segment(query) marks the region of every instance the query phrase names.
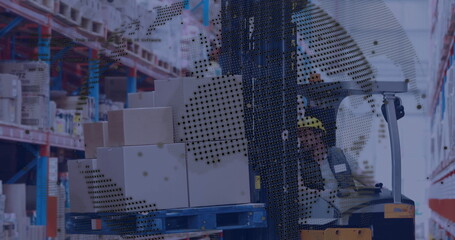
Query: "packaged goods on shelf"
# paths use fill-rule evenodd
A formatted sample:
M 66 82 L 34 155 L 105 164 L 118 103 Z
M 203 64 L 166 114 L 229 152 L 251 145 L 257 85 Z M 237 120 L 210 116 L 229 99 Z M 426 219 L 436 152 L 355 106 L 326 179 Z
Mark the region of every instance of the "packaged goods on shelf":
M 120 11 L 114 7 L 109 4 L 102 4 L 101 9 L 102 7 L 102 12 L 103 22 L 107 30 L 111 32 L 114 32 L 118 30 L 122 24 L 122 15 Z
M 130 24 L 132 20 L 137 18 L 138 14 L 137 4 L 136 1 L 132 1 L 127 4 L 125 4 L 125 2 L 121 0 L 101 0 L 102 4 L 110 5 L 114 7 L 120 11 L 122 15 L 122 21 L 127 24 Z
M 108 138 L 109 136 L 108 145 L 111 146 L 143 145 L 164 144 L 173 143 L 172 109 L 169 107 L 156 107 L 154 108 L 147 108 L 127 109 L 108 112 Z
M 65 110 L 59 109 L 56 110 L 56 115 L 53 124 L 53 131 L 57 133 L 66 133 L 66 117 L 64 113 Z
M 111 111 L 114 111 L 124 109 L 124 104 L 125 106 L 124 102 L 122 102 L 114 101 L 113 103 L 112 101 Z
M 50 73 L 48 64 L 42 62 L 36 61 L 38 62 L 5 62 L 0 64 L 0 72 L 5 73 L 12 74 L 18 76 L 21 84 L 22 94 L 24 96 L 42 96 L 49 97 L 50 91 L 49 84 L 50 86 Z
M 92 158 L 96 158 L 96 148 L 101 147 L 105 147 L 109 144 L 107 144 L 108 138 L 108 124 L 109 123 L 101 121 L 103 122 L 85 123 L 83 126 L 85 150 L 85 158 L 89 159 Z
M 246 152 L 246 145 L 239 149 L 232 148 L 231 146 L 236 146 L 230 141 L 208 141 L 203 143 L 203 146 L 199 149 L 200 145 L 191 144 L 187 144 L 187 153 L 186 153 L 188 169 L 188 180 L 190 203 L 190 207 L 195 207 L 219 205 L 250 203 L 250 188 L 248 158 L 245 156 Z M 225 149 L 231 147 L 230 151 L 225 153 L 220 149 Z
M 66 96 L 68 97 L 64 97 L 56 99 L 55 100 L 58 108 L 62 109 L 71 110 L 77 110 L 81 111 L 82 115 L 82 122 L 91 122 L 95 115 L 95 108 L 94 99 L 93 97 L 83 96 Z
M 57 106 L 55 102 L 54 101 L 50 101 L 49 104 L 49 125 L 52 131 L 54 131 L 54 126 L 55 120 L 57 113 Z
M 6 122 L 10 123 L 21 124 L 21 113 L 22 97 L 21 84 L 17 76 L 10 74 L 0 74 L 0 121 Z
M 80 28 L 90 33 L 95 35 L 102 36 L 104 35 L 104 25 L 102 15 L 100 14 L 101 10 L 101 2 L 97 0 L 81 0 L 80 2 L 81 16 Z
M 175 142 L 183 142 L 202 141 L 207 140 L 212 141 L 232 139 L 244 139 L 244 128 L 242 83 L 241 76 L 223 76 L 212 78 L 180 78 L 165 80 L 155 80 L 155 106 L 160 107 L 171 106 L 173 110 L 174 128 Z M 199 116 L 193 116 L 195 112 Z
M 169 21 L 170 29 L 170 41 L 166 42 L 168 43 L 168 51 L 169 61 L 172 66 L 180 69 L 181 66 L 180 61 L 182 55 L 181 51 L 182 47 L 181 43 L 182 39 L 182 33 L 183 29 L 182 24 L 183 18 L 180 14 L 179 16 L 174 16 L 170 22 Z M 203 45 L 205 44 L 200 44 Z
M 41 10 L 44 10 L 50 13 L 53 13 L 55 4 L 54 0 L 22 0 L 22 2 L 24 2 L 32 6 Z
M 196 71 L 195 64 L 195 59 L 200 60 L 204 59 L 201 48 L 201 44 L 197 41 L 200 37 L 201 30 L 196 26 L 192 25 L 188 23 L 184 23 L 182 31 L 181 52 L 181 68 L 187 69 L 191 71 Z
M 46 226 L 33 225 L 29 225 L 28 227 L 27 236 L 26 240 L 45 240 L 47 239 L 46 232 Z M 59 239 L 58 237 L 57 239 Z
M 57 197 L 58 195 L 58 187 L 57 183 L 58 179 L 58 159 L 56 158 L 51 158 L 48 158 L 48 188 L 47 192 L 48 196 L 52 196 Z
M 155 91 L 151 91 L 149 92 L 145 92 L 129 93 L 128 96 L 128 108 L 140 108 L 155 107 L 154 92 Z
M 141 58 L 150 62 L 153 60 L 152 57 L 153 42 L 161 40 L 157 39 L 157 35 L 150 30 L 155 23 L 157 17 L 157 13 L 155 9 L 149 10 L 144 6 L 139 6 L 139 21 L 141 26 L 141 30 L 136 32 L 139 39 L 139 43 L 141 50 Z
M 104 100 L 100 100 L 99 107 L 99 120 L 102 121 L 107 121 L 108 119 L 108 112 L 110 111 L 114 111 L 124 109 L 124 103 L 122 102 L 112 102 L 111 100 L 107 99 L 102 99 Z
M 0 74 L 0 98 L 8 98 L 15 99 L 19 97 L 20 97 L 21 85 L 20 81 L 16 75 L 8 74 Z
M 83 133 L 82 126 L 83 123 L 81 119 L 82 112 L 81 111 L 73 110 L 57 109 L 55 119 L 53 123 L 53 129 L 55 133 L 59 133 L 71 135 L 76 136 L 82 136 Z
M 114 101 L 122 102 L 126 102 L 127 94 L 127 77 L 106 77 L 105 80 L 105 90 L 106 98 L 111 100 Z
M 65 220 L 65 203 L 66 199 L 65 188 L 62 184 L 59 184 L 58 189 L 58 194 L 57 213 L 57 239 L 65 239 L 66 235 Z
M 89 187 L 90 185 L 86 182 L 92 181 L 96 181 L 95 177 L 98 173 L 95 171 L 97 168 L 97 159 L 82 159 L 80 160 L 68 160 L 69 187 L 70 199 L 70 206 L 71 212 L 78 213 L 91 213 L 95 212 L 93 201 L 90 197 L 94 194 L 90 193 L 89 195 L 89 191 L 93 191 Z
M 6 196 L 5 207 L 5 213 L 14 213 L 16 217 L 25 217 L 26 215 L 26 189 L 25 184 L 3 184 L 3 191 Z
M 36 209 L 36 194 L 37 196 L 36 189 L 36 185 L 26 185 L 26 207 L 27 211 L 33 210 L 32 211 Z
M 49 129 L 49 97 L 41 96 L 22 96 L 22 106 L 21 123 L 24 125 L 34 126 L 43 129 Z
M 81 11 L 80 7 L 79 0 L 58 0 L 58 2 L 57 6 L 54 10 L 54 12 L 58 18 L 62 19 L 71 24 L 78 25 L 80 25 L 81 21 Z
M 185 148 L 185 144 L 164 144 L 162 145 L 151 145 L 98 148 L 98 159 L 97 166 L 100 172 L 104 176 L 103 180 L 106 180 L 115 185 L 112 189 L 114 194 L 119 194 L 122 196 L 117 198 L 116 204 L 108 203 L 101 203 L 98 210 L 105 211 L 115 210 L 128 212 L 135 211 L 143 206 L 148 210 L 182 208 L 188 207 L 187 176 L 186 169 Z M 107 194 L 100 193 L 100 199 Z M 108 190 L 105 188 L 97 188 L 101 190 Z M 124 206 L 116 207 L 122 204 L 126 204 Z
M 30 219 L 29 217 L 20 217 L 16 215 L 17 226 L 17 230 L 19 238 L 20 239 L 33 239 L 28 237 L 31 235 L 29 235 Z
M 10 123 L 18 123 L 17 118 L 16 111 L 17 113 L 17 100 L 9 98 L 0 98 L 0 121 Z
M 17 230 L 18 226 L 16 215 L 13 213 L 5 213 L 4 216 L 5 216 L 4 227 L 3 225 L 4 229 L 3 236 L 5 240 L 15 240 L 19 239 L 19 234 Z
M 172 66 L 179 68 L 181 67 L 180 64 L 182 54 L 181 53 L 182 44 L 181 46 L 182 37 L 181 34 L 182 31 L 181 16 L 176 16 L 162 25 L 156 27 L 150 36 L 159 36 L 158 41 L 152 41 L 151 44 L 146 46 L 151 48 L 151 50 L 155 56 L 159 59 L 158 66 L 167 70 Z

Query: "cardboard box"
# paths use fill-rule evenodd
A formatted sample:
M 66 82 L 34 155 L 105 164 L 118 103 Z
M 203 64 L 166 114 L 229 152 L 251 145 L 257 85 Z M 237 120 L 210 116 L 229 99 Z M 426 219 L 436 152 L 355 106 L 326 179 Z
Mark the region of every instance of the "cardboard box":
M 13 98 L 13 99 L 18 97 L 18 91 L 20 91 L 21 85 L 19 80 L 17 76 L 10 74 L 0 74 L 0 98 Z
M 95 212 L 93 201 L 90 197 L 89 190 L 89 184 L 87 184 L 87 181 L 96 180 L 95 178 L 85 178 L 88 177 L 93 176 L 94 171 L 97 167 L 97 159 L 82 159 L 80 160 L 68 160 L 69 187 L 70 199 L 70 206 L 71 212 L 80 213 L 91 213 Z
M 98 148 L 98 166 L 100 173 L 104 175 L 106 179 L 111 179 L 114 186 L 120 190 L 109 194 L 121 193 L 124 198 L 131 198 L 131 200 L 118 202 L 127 204 L 123 207 L 116 207 L 108 203 L 104 204 L 104 208 L 100 208 L 106 211 L 110 210 L 135 211 L 129 207 L 136 207 L 127 203 L 142 201 L 146 201 L 139 206 L 146 206 L 146 210 L 159 209 L 164 209 L 183 208 L 188 207 L 187 175 L 186 171 L 185 144 L 166 144 L 160 145 L 131 146 L 108 148 Z M 102 190 L 108 190 L 106 187 Z M 150 204 L 156 204 L 151 207 Z
M 234 204 L 250 203 L 250 186 L 248 158 L 245 156 L 247 149 L 238 149 L 234 152 L 232 148 L 233 142 L 227 141 L 219 141 L 217 142 L 205 142 L 200 144 L 188 144 L 187 149 L 188 179 L 190 202 L 190 207 L 195 207 Z M 231 150 L 225 151 L 226 147 Z
M 128 96 L 128 108 L 144 108 L 155 107 L 154 91 L 149 91 L 151 92 L 145 92 L 129 93 Z
M 10 123 L 15 123 L 17 122 L 16 117 L 17 117 L 16 114 L 17 109 L 16 108 L 17 104 L 16 103 L 16 99 L 6 98 L 0 98 L 0 121 Z
M 21 124 L 26 125 L 34 126 L 45 129 L 49 128 L 49 98 L 42 96 L 22 96 L 22 107 Z
M 49 97 L 50 89 L 49 87 L 50 83 L 50 73 L 48 64 L 41 62 L 5 62 L 0 64 L 0 72 L 5 73 L 16 75 L 19 79 L 21 84 L 22 95 L 27 96 L 31 96 L 38 95 L 42 96 Z
M 19 124 L 21 123 L 21 111 L 22 99 L 21 84 L 17 76 L 9 74 L 0 74 L 0 121 Z
M 140 145 L 148 145 L 173 143 L 172 109 L 168 107 L 163 107 L 159 108 L 149 108 L 127 109 L 108 112 L 108 134 L 109 138 L 108 145 L 113 146 Z
M 127 77 L 105 77 L 105 93 L 107 98 L 113 101 L 124 102 L 126 102 L 127 98 Z
M 243 98 L 242 83 L 240 75 L 226 77 L 204 78 L 182 78 L 166 80 L 159 80 L 155 81 L 155 106 L 160 107 L 171 106 L 173 110 L 175 142 L 208 141 L 213 141 L 245 138 L 244 128 L 243 107 Z
M 108 137 L 108 123 L 106 122 L 95 122 L 93 123 L 89 123 L 83 124 L 84 139 L 85 147 L 85 158 L 96 158 L 96 148 L 101 147 L 105 147 L 109 145 L 107 145 Z
M 6 196 L 5 207 L 5 213 L 13 213 L 18 217 L 25 217 L 26 215 L 26 191 L 25 184 L 3 184 L 3 191 Z

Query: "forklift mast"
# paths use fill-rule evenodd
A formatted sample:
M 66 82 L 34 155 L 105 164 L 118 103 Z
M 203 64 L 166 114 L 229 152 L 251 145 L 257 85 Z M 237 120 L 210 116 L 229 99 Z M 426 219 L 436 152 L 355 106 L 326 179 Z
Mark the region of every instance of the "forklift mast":
M 252 180 L 256 177 L 260 177 L 263 188 L 259 190 L 252 186 L 253 202 L 266 202 L 269 228 L 255 231 L 249 236 L 239 236 L 235 239 L 299 239 L 298 212 L 298 166 L 296 122 L 297 118 L 297 56 L 296 52 L 297 32 L 296 26 L 292 21 L 293 13 L 305 7 L 307 1 L 281 0 L 222 0 L 221 18 L 222 26 L 220 65 L 224 74 L 242 75 L 244 91 L 244 106 L 246 133 Z

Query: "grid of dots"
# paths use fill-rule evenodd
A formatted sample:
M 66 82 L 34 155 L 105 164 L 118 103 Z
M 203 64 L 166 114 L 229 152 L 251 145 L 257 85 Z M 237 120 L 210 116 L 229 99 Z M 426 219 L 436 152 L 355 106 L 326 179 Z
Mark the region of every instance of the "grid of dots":
M 374 72 L 358 45 L 343 27 L 320 7 L 313 3 L 300 4 L 301 9 L 299 17 L 293 20 L 300 33 L 300 41 L 304 41 L 310 51 L 289 54 L 305 64 L 296 64 L 301 74 L 297 76 L 304 84 L 313 81 L 318 70 L 336 79 L 341 73 L 346 75 L 364 89 L 365 97 L 352 98 L 351 105 L 355 107 L 367 103 L 371 108 L 372 114 L 357 118 L 352 118 L 351 127 L 338 132 L 334 118 L 341 96 L 336 95 L 338 88 L 335 84 L 328 89 L 317 89 L 317 85 L 313 86 L 312 93 L 305 97 L 313 99 L 309 107 L 305 107 L 305 113 L 313 115 L 323 121 L 328 133 L 325 140 L 334 143 L 336 137 L 346 139 L 344 146 L 351 146 L 348 150 L 359 153 L 369 136 L 369 125 L 378 105 L 369 93 L 371 89 L 370 81 L 374 80 Z M 242 84 L 224 85 L 217 81 L 212 84 L 199 87 L 199 91 L 194 93 L 194 97 L 186 107 L 186 114 L 180 123 L 184 126 L 186 135 L 184 140 L 188 141 L 189 151 L 195 155 L 197 161 L 204 161 L 208 164 L 220 161 L 220 157 L 224 155 L 239 152 L 246 154 L 247 150 L 245 135 L 244 117 L 254 118 L 254 115 L 243 114 L 244 108 L 252 108 L 242 104 L 244 100 L 241 95 L 244 90 Z M 131 211 L 133 205 L 140 209 L 145 207 L 148 211 L 153 211 L 154 206 L 123 197 L 120 190 L 100 173 L 93 170 L 87 179 L 96 179 L 86 182 L 92 186 L 89 190 L 99 211 L 125 211 L 127 205 Z M 283 168 L 278 163 L 263 163 L 259 160 L 254 162 L 264 176 L 264 185 L 270 189 L 269 200 L 273 206 L 280 206 L 281 195 L 286 195 L 288 186 L 282 186 L 283 191 L 279 190 L 282 183 L 271 177 Z M 321 196 L 320 192 L 309 189 L 302 185 L 299 189 L 300 212 L 305 222 L 312 212 L 311 206 Z M 148 34 L 174 16 L 180 15 L 184 4 L 180 2 L 159 10 L 157 20 L 149 27 Z M 199 78 L 204 77 L 213 55 L 207 50 L 208 60 L 195 60 L 196 70 L 190 74 Z M 224 9 L 217 19 L 211 21 L 215 24 L 227 23 L 222 17 L 223 14 L 235 18 L 241 15 L 238 8 Z M 268 55 L 268 64 L 283 60 L 281 54 L 272 55 L 272 51 L 261 49 L 254 49 L 255 55 Z M 272 9 L 280 5 L 266 2 L 270 10 L 256 17 L 257 24 L 267 23 L 269 15 L 274 13 Z M 260 149 L 253 149 L 260 154 L 278 156 L 277 152 L 282 150 L 278 147 L 267 145 Z M 198 42 L 207 49 L 211 48 L 212 41 L 220 41 L 223 35 L 217 34 L 218 39 L 212 40 L 200 33 Z M 267 133 L 276 133 L 277 129 L 269 129 L 259 123 L 256 127 L 261 130 L 254 137 L 267 139 Z M 242 70 L 252 66 L 258 71 L 267 71 L 257 64 L 241 65 L 237 62 L 227 62 L 226 65 L 237 66 Z M 266 35 L 257 36 L 257 40 L 268 41 L 268 35 L 281 34 L 275 29 L 270 29 Z M 283 228 L 286 221 L 278 221 L 278 232 L 283 236 L 287 234 Z M 222 45 L 230 47 L 240 42 L 223 39 Z M 328 202 L 334 204 L 335 191 L 330 191 Z M 273 216 L 279 216 L 281 209 L 268 209 Z M 224 34 L 230 34 L 243 31 L 242 29 L 228 29 Z M 270 95 L 274 97 L 279 89 L 270 89 Z M 290 25 L 284 31 L 294 31 L 294 26 Z M 247 92 L 244 99 L 250 98 L 253 93 Z M 348 139 L 354 132 L 358 137 Z M 256 113 L 261 113 L 262 109 L 256 109 Z M 273 112 L 281 110 L 268 108 Z M 239 51 L 246 46 L 238 46 Z M 324 111 L 314 111 L 315 107 Z M 267 87 L 267 81 L 261 87 Z M 297 152 L 297 148 L 288 150 Z M 253 144 L 256 139 L 249 139 Z M 318 169 L 310 167 L 310 171 Z M 289 58 L 284 61 L 294 61 Z M 327 211 L 333 210 L 329 206 Z M 263 94 L 261 91 L 254 94 Z M 373 45 L 378 45 L 376 40 Z M 349 109 L 343 111 L 349 113 Z
M 317 73 L 317 69 L 329 76 L 335 76 L 341 73 L 346 74 L 364 90 L 365 96 L 362 103 L 367 101 L 371 107 L 371 112 L 375 112 L 375 103 L 370 93 L 373 86 L 368 83 L 374 79 L 374 72 L 362 52 L 346 30 L 342 27 L 331 17 L 316 5 L 310 3 L 305 6 L 301 12 L 300 18 L 295 22 L 301 34 L 299 41 L 306 41 L 311 54 L 307 52 L 292 54 L 305 64 L 297 66 L 302 74 L 297 77 L 303 78 L 303 83 L 308 83 L 315 79 L 313 75 Z M 335 83 L 323 90 L 318 84 L 309 87 L 307 98 L 311 99 L 310 106 L 304 109 L 307 114 L 315 116 L 323 122 L 329 133 L 325 140 L 334 144 L 335 140 L 337 108 L 343 97 L 339 86 Z M 280 195 L 286 194 L 286 191 L 280 191 L 278 185 L 283 184 L 268 176 L 281 175 L 273 172 L 282 169 L 279 165 L 273 171 L 273 164 L 262 163 L 259 158 L 258 165 L 267 167 L 259 167 L 261 174 L 265 175 L 264 180 L 266 186 L 270 188 L 268 201 L 274 206 L 282 204 Z M 312 211 L 311 207 L 321 195 L 318 191 L 311 191 L 307 188 L 301 186 L 299 197 L 301 214 L 304 218 L 311 216 Z M 250 50 L 255 55 L 263 55 L 268 56 L 267 62 L 282 61 L 282 55 L 272 55 L 267 50 L 261 49 Z M 360 150 L 369 131 L 368 127 L 359 129 L 351 129 L 347 131 L 360 131 L 362 136 L 356 140 L 353 147 Z M 260 149 L 255 149 L 260 154 L 272 154 L 281 148 L 268 145 Z M 284 220 L 277 220 L 277 229 L 281 236 L 292 236 L 285 232 L 283 224 L 291 223 Z M 254 136 L 260 138 L 269 131 L 275 131 L 268 126 L 259 124 L 258 128 L 263 127 L 262 131 L 257 131 Z M 265 25 L 267 16 L 255 16 L 254 21 Z M 222 46 L 233 45 L 239 43 L 232 39 L 223 40 Z M 267 42 L 268 34 L 275 35 L 281 33 L 271 30 L 265 35 L 258 37 Z M 329 191 L 329 203 L 334 203 L 335 191 Z M 277 209 L 269 209 L 273 216 L 279 216 L 281 211 Z M 310 172 L 319 170 L 319 166 L 307 167 Z M 235 11 L 224 13 L 229 16 L 237 15 Z M 280 109 L 272 109 L 268 107 L 269 112 L 280 112 Z M 260 69 L 263 66 L 252 63 L 253 67 Z M 266 83 L 258 87 L 273 88 Z M 236 66 L 236 62 L 228 62 L 227 65 Z M 198 66 L 204 70 L 204 62 Z M 266 79 L 257 79 L 259 84 Z M 243 69 L 250 66 L 237 66 Z M 270 89 L 270 94 L 273 95 L 274 89 Z M 240 29 L 228 29 L 235 32 Z M 253 94 L 265 94 L 258 91 Z M 334 210 L 329 206 L 327 211 Z M 361 128 L 365 124 L 358 124 Z M 289 229 L 294 232 L 297 229 Z M 341 92 L 338 96 L 336 91 Z M 343 130 L 338 133 L 344 134 Z M 359 119 L 360 122 L 366 119 Z M 246 117 L 256 117 L 248 115 Z M 286 186 L 281 186 L 286 190 Z M 270 8 L 275 7 L 271 4 Z M 262 147 L 256 145 L 256 148 Z M 300 176 L 306 178 L 309 176 Z M 201 74 L 198 70 L 197 74 Z
M 149 234 L 153 231 L 159 231 L 159 229 L 155 222 L 150 219 L 156 216 L 155 212 L 158 210 L 156 204 L 148 203 L 144 200 L 138 200 L 124 195 L 122 188 L 118 187 L 116 183 L 111 179 L 107 177 L 98 169 L 93 169 L 88 165 L 86 165 L 81 168 L 79 173 L 83 175 L 86 183 L 88 187 L 87 190 L 96 212 L 101 213 L 111 213 L 110 219 L 104 220 L 113 233 L 114 232 L 126 239 L 134 239 L 139 236 L 144 239 L 152 239 L 156 240 L 165 238 L 160 234 Z M 137 229 L 137 225 L 139 225 L 143 231 Z M 133 218 L 131 213 L 137 213 Z M 147 215 L 142 215 L 143 212 L 147 212 Z
M 183 127 L 185 138 L 179 141 L 201 141 L 203 140 L 212 141 L 228 139 L 239 139 L 244 138 L 243 94 L 242 82 L 238 80 L 236 76 L 223 76 L 213 78 L 206 84 L 199 85 L 193 95 L 185 106 L 185 113 L 177 124 Z
M 150 35 L 157 27 L 164 25 L 174 17 L 182 14 L 183 8 L 185 5 L 189 0 L 183 0 L 185 1 L 181 1 L 171 4 L 170 6 L 160 7 L 157 8 L 157 16 L 155 21 L 148 28 L 146 35 Z
M 217 141 L 213 141 L 207 142 L 208 141 L 187 142 L 187 148 L 188 154 L 192 154 L 194 157 L 194 161 L 202 162 L 208 165 L 211 164 L 216 164 L 222 161 L 223 157 L 234 154 L 241 153 L 245 156 L 247 156 L 247 145 L 245 139 L 234 139 L 236 140 Z

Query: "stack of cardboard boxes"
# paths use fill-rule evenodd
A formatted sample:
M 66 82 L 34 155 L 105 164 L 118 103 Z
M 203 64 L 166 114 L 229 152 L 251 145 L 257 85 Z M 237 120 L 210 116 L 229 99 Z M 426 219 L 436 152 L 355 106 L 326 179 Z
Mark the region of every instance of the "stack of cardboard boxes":
M 200 79 L 188 78 L 156 81 L 156 91 L 130 94 L 127 99 L 133 108 L 109 112 L 109 122 L 89 123 L 84 126 L 86 159 L 69 161 L 70 202 L 71 212 L 95 212 L 112 211 L 123 212 L 194 207 L 250 203 L 250 191 L 248 161 L 243 130 L 243 98 L 241 92 L 241 79 L 236 76 Z
M 43 129 L 49 128 L 49 97 L 50 91 L 49 87 L 50 83 L 50 73 L 48 64 L 41 62 L 6 62 L 0 64 L 0 72 L 10 74 L 16 75 L 20 81 L 22 94 L 21 113 L 21 124 L 33 126 Z
M 21 107 L 22 97 L 21 88 L 21 84 L 17 76 L 9 74 L 0 74 L 0 121 L 8 123 L 12 123 L 19 124 L 21 123 Z

